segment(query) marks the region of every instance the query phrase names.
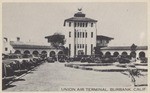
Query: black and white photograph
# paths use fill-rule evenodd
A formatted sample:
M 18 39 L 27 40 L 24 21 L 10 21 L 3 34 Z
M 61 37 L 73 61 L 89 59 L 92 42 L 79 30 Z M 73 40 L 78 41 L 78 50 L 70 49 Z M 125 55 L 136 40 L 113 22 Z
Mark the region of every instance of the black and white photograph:
M 115 92 L 119 91 L 134 92 L 141 92 L 147 93 L 148 89 L 148 18 L 148 2 L 3 2 L 2 5 L 2 62 L 1 66 L 2 76 L 2 91 L 5 92 L 72 92 Z

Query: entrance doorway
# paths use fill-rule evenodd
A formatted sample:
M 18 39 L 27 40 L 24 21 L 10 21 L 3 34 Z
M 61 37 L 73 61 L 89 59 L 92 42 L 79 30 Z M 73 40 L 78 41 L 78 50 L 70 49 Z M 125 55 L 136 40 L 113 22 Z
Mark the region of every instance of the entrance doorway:
M 84 54 L 83 50 L 78 50 L 78 55 L 84 55 Z

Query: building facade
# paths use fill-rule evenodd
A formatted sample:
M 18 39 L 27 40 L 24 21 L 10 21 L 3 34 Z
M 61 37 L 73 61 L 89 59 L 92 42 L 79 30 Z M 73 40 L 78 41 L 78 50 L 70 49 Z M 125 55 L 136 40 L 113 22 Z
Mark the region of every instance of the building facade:
M 105 47 L 101 48 L 101 53 L 99 54 L 104 55 L 110 54 L 112 56 L 117 57 L 119 55 L 124 55 L 122 54 L 128 55 L 128 56 L 132 54 L 131 47 L 132 46 L 108 46 L 110 47 Z M 135 53 L 135 58 L 140 58 L 144 57 L 148 58 L 148 47 L 146 46 L 137 46 Z
M 44 45 L 37 45 L 30 42 L 31 43 L 27 42 L 26 43 L 19 40 L 21 39 L 17 37 L 17 40 L 13 41 L 10 41 L 8 38 L 4 37 L 3 40 L 3 50 L 2 54 L 4 55 L 8 55 L 13 53 L 16 54 L 30 54 L 34 56 L 36 56 L 43 55 L 43 54 L 47 56 L 48 57 L 50 57 L 54 55 L 56 56 L 60 54 L 63 54 L 63 51 L 61 49 L 57 49 L 50 46 Z
M 64 21 L 64 33 L 66 41 L 65 47 L 68 47 L 70 51 L 69 55 L 72 57 L 74 57 L 78 55 L 92 55 L 94 51 L 94 47 L 96 47 L 96 40 L 97 32 L 97 28 L 96 26 L 97 20 L 91 19 L 92 18 L 87 18 L 85 14 L 81 12 L 81 10 L 78 11 L 80 12 L 75 13 L 74 16 L 74 17 L 69 18 Z

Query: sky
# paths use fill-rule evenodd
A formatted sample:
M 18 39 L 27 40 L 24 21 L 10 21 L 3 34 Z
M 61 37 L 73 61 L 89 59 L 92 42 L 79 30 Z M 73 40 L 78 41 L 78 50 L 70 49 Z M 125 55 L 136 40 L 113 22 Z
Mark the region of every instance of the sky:
M 60 2 L 62 3 L 3 3 L 2 6 L 2 25 L 3 37 L 7 37 L 11 40 L 15 40 L 16 37 L 20 37 L 22 42 L 33 42 L 37 44 L 48 44 L 46 39 L 43 37 L 48 36 L 54 34 L 56 31 L 62 33 L 64 20 L 68 18 L 73 17 L 76 12 L 78 12 L 78 8 L 82 8 L 82 12 L 86 14 L 86 17 L 94 19 L 98 21 L 97 24 L 97 31 L 98 35 L 103 35 L 108 36 L 114 38 L 109 44 L 109 46 L 129 46 L 133 44 L 133 43 L 139 46 L 148 45 L 147 42 L 147 5 L 146 3 L 138 2 L 114 2 L 112 3 L 108 2 L 78 3 L 64 3 Z

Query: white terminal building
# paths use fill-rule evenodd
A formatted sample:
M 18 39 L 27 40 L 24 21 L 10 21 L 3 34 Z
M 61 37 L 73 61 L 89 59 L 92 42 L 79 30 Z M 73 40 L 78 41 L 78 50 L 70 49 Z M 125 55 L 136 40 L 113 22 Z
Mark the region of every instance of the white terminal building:
M 65 47 L 68 47 L 70 51 L 70 56 L 73 57 L 79 55 L 90 55 L 94 54 L 94 47 L 98 46 L 97 45 L 97 43 L 102 43 L 103 42 L 98 42 L 96 42 L 100 40 L 97 40 L 97 20 L 89 18 L 87 18 L 85 14 L 81 12 L 81 10 L 78 11 L 80 12 L 75 13 L 73 17 L 66 19 L 65 18 L 64 25 L 64 33 L 66 41 Z M 111 40 L 112 38 L 107 37 L 110 38 L 107 40 Z M 103 43 L 103 44 L 106 43 L 105 44 L 109 42 L 104 42 Z M 106 39 L 104 40 L 106 41 Z

